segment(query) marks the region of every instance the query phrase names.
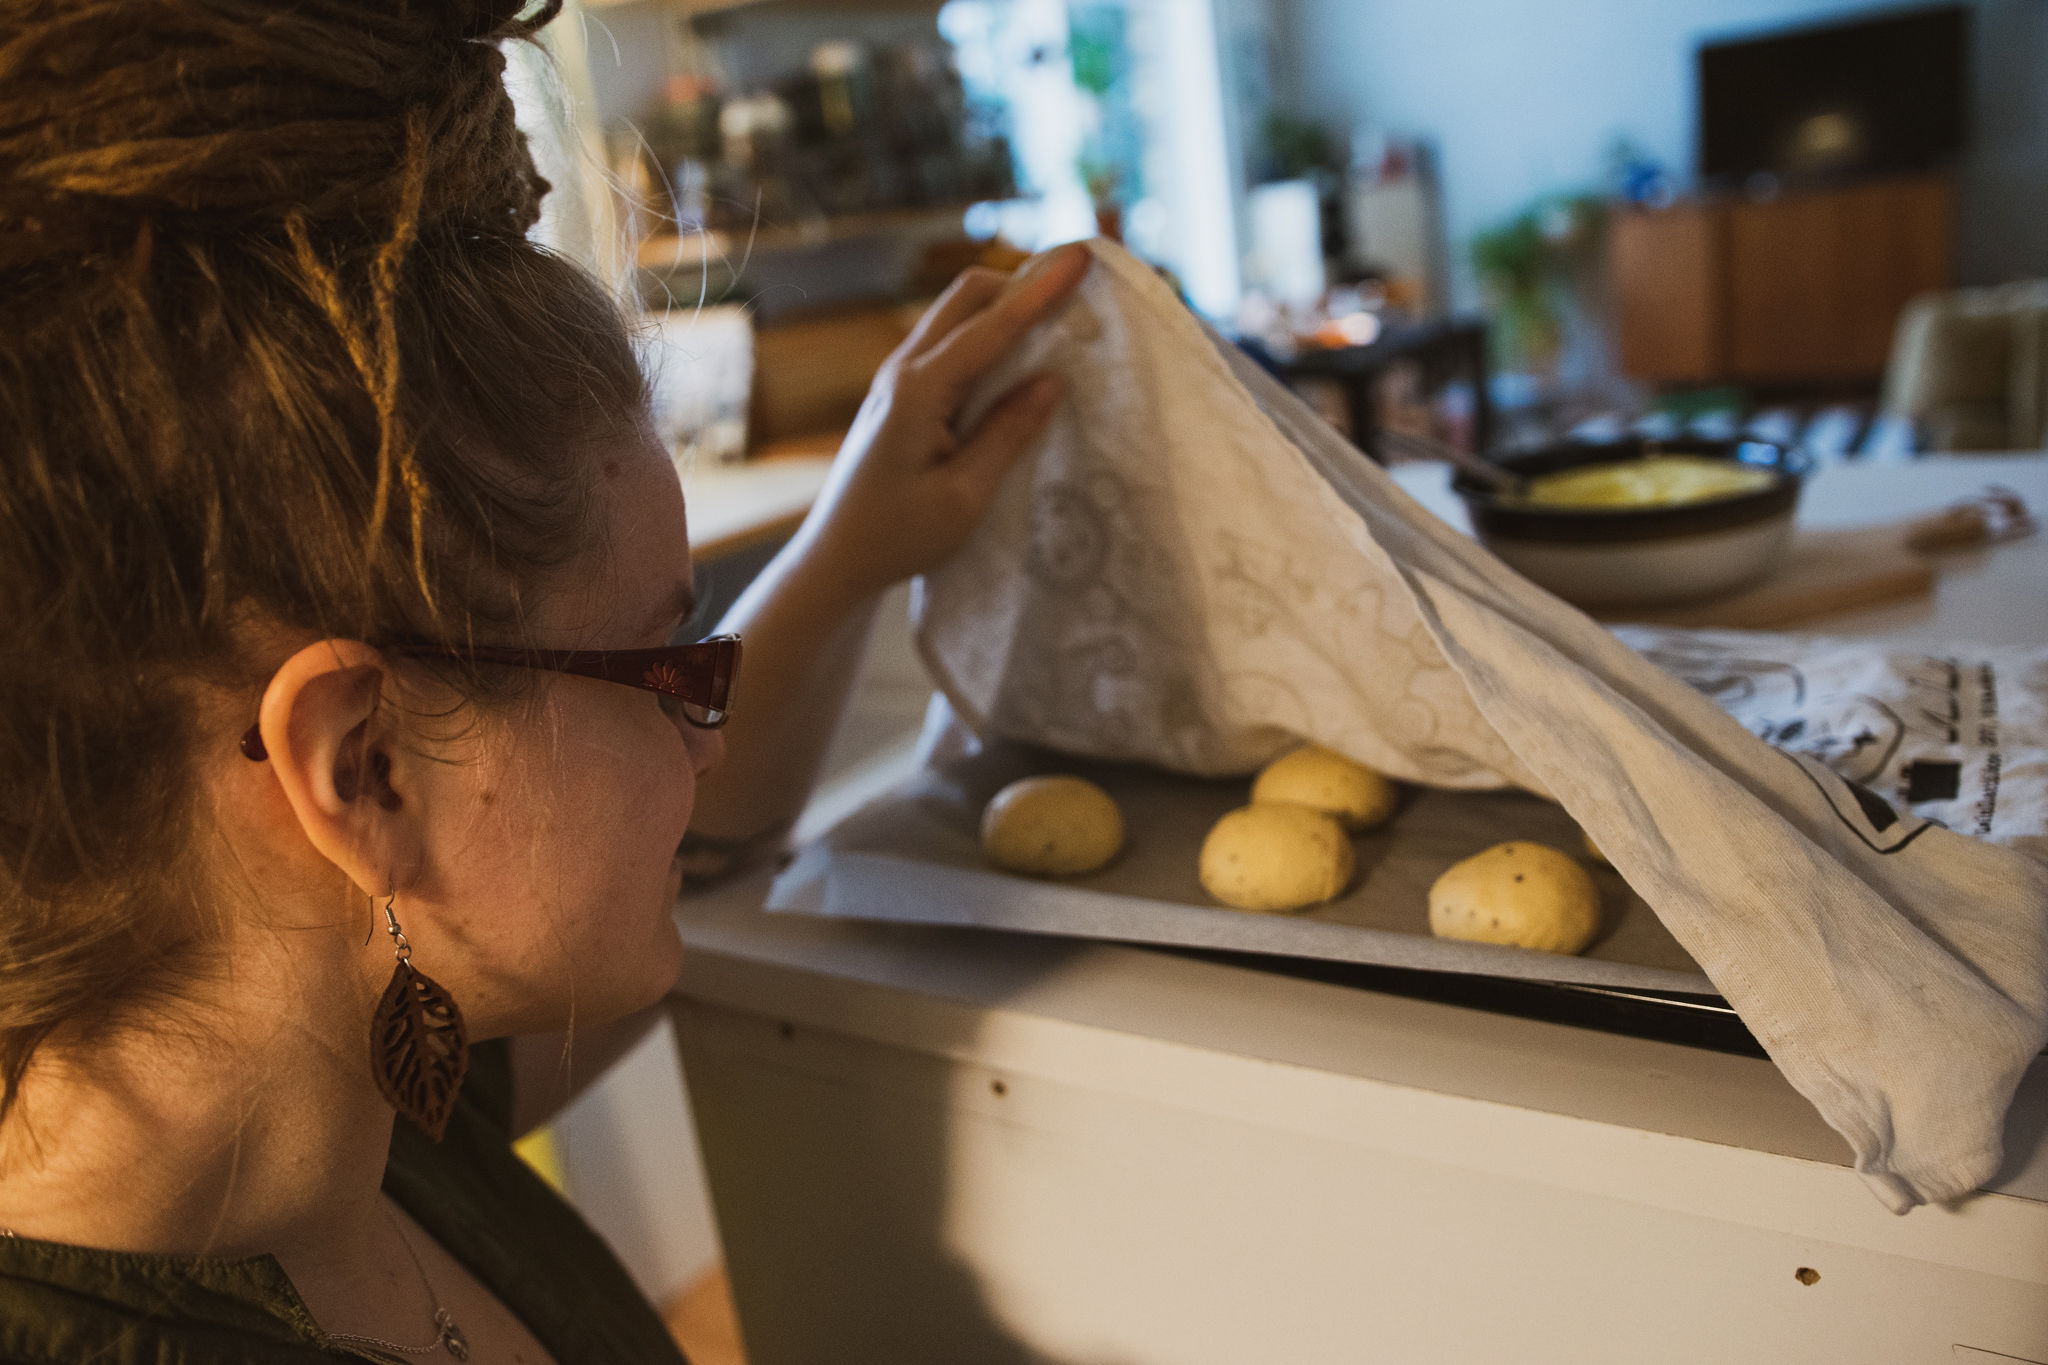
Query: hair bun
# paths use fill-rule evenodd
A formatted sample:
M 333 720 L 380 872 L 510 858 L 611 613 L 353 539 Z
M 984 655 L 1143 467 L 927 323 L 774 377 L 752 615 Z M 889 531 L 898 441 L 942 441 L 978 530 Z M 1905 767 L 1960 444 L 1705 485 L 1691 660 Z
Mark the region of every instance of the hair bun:
M 444 0 L 439 4 L 428 3 L 424 8 L 445 10 L 450 18 L 449 30 L 454 36 L 464 39 L 496 42 L 511 38 L 528 36 L 552 20 L 560 11 L 564 0 L 549 0 L 535 5 L 531 0 Z
M 527 16 L 520 0 L 308 0 L 288 7 L 252 0 L 33 0 L 0 16 L 0 267 L 126 250 L 147 220 L 205 231 L 274 227 L 296 217 L 325 235 L 382 237 L 414 181 L 421 228 L 454 222 L 477 231 L 522 233 L 533 224 L 546 184 L 535 171 L 503 83 L 502 40 L 528 36 L 559 12 L 560 0 L 546 0 Z

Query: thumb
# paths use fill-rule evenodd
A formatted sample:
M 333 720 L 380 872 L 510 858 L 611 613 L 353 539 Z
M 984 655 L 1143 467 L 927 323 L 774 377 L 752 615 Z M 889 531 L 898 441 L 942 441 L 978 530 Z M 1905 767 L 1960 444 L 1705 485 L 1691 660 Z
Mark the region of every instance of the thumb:
M 980 501 L 992 499 L 999 484 L 1042 431 L 1066 392 L 1066 380 L 1058 374 L 1044 373 L 1015 385 L 989 411 L 951 461 L 960 479 L 967 483 Z

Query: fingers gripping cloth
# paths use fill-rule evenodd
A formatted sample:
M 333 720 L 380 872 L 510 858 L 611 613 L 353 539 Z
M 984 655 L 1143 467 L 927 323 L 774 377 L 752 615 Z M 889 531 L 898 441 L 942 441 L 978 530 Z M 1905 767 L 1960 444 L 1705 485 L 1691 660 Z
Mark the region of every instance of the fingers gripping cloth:
M 1071 396 L 962 554 L 918 585 L 913 612 L 921 651 L 957 716 L 979 733 L 1207 776 L 1245 772 L 1306 739 L 1403 779 L 1445 788 L 1525 787 L 1561 802 L 1706 971 L 1788 1078 L 1850 1143 L 1858 1170 L 1893 1211 L 1967 1195 L 1998 1169 L 2003 1117 L 2023 1071 L 2048 1039 L 2048 867 L 2016 846 L 1977 841 L 1890 806 L 1819 761 L 1768 746 L 1717 705 L 1440 522 L 1261 371 L 1202 327 L 1148 269 L 1115 247 L 1096 245 L 1097 263 L 1074 300 L 982 386 L 982 405 L 1039 367 L 1064 373 Z

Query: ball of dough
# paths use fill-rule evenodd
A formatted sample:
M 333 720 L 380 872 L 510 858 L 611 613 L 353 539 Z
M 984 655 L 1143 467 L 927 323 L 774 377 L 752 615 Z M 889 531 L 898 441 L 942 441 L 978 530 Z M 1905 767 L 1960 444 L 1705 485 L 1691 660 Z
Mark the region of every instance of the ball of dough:
M 1396 790 L 1386 777 L 1324 747 L 1308 746 L 1278 758 L 1261 770 L 1254 782 L 1251 795 L 1252 803 L 1289 803 L 1322 811 L 1336 818 L 1347 830 L 1356 833 L 1381 824 L 1394 812 Z
M 1590 874 L 1570 856 L 1546 845 L 1518 841 L 1499 844 L 1453 865 L 1434 882 L 1428 896 L 1430 931 L 1440 937 L 1525 947 L 1563 954 L 1578 954 L 1590 945 L 1599 928 L 1599 894 Z
M 985 807 L 981 825 L 981 843 L 986 856 L 999 867 L 1017 873 L 1040 876 L 1072 876 L 1094 871 L 1108 864 L 1124 846 L 1124 821 L 1117 803 L 1102 788 L 1080 777 L 1056 775 L 1025 778 L 1004 787 Z
M 1210 894 L 1234 908 L 1260 912 L 1290 912 L 1329 900 L 1343 891 L 1354 871 L 1354 851 L 1341 826 L 1333 817 L 1301 805 L 1273 803 L 1245 806 L 1223 815 L 1206 837 L 1199 856 L 1199 879 Z

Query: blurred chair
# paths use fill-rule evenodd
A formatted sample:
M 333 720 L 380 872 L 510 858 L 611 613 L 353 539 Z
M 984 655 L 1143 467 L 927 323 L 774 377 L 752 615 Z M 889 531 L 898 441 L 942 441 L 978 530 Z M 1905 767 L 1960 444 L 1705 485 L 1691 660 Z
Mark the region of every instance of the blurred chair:
M 2048 447 L 2048 279 L 1993 287 L 1922 294 L 1911 301 L 1900 315 L 1887 368 L 1883 400 L 1884 416 L 1909 420 L 1924 434 L 1925 448 L 1940 451 L 1989 450 L 2040 450 Z

